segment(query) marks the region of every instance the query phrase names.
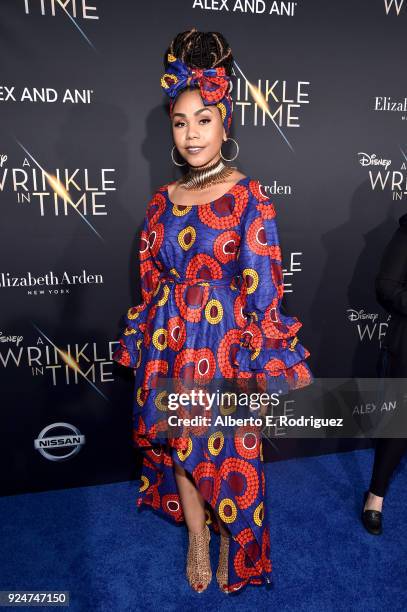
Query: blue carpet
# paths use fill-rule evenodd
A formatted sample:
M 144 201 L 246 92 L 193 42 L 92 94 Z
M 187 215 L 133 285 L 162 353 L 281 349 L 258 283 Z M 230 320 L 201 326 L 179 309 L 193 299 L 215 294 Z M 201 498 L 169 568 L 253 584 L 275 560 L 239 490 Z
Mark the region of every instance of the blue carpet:
M 368 484 L 373 455 L 372 449 L 345 453 L 277 462 L 266 465 L 274 582 L 269 588 L 252 586 L 232 595 L 224 595 L 218 589 L 215 577 L 207 591 L 198 595 L 191 590 L 184 575 L 187 540 L 185 527 L 168 522 L 148 508 L 137 511 L 134 502 L 138 482 L 130 482 L 0 498 L 0 514 L 2 530 L 0 590 L 70 590 L 71 604 L 69 610 L 116 611 L 167 611 L 211 609 L 245 611 L 254 610 L 345 611 L 405 610 L 407 583 L 406 507 L 407 473 L 405 459 L 397 471 L 387 496 L 384 511 L 384 534 L 379 538 L 365 532 L 359 521 L 363 492 Z M 213 568 L 216 569 L 218 538 L 212 535 Z

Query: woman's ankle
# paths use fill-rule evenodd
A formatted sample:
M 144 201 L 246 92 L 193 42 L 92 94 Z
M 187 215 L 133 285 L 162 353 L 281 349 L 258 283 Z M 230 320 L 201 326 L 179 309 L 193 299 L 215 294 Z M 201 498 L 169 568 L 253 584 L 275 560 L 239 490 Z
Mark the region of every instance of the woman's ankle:
M 194 535 L 198 535 L 202 533 L 207 528 L 207 524 L 205 522 L 203 526 L 198 526 L 192 525 L 194 526 L 188 526 L 188 532 Z
M 364 510 L 375 510 L 381 512 L 382 510 L 383 505 L 384 497 L 382 497 L 378 496 L 370 491 L 368 491 L 364 508 Z

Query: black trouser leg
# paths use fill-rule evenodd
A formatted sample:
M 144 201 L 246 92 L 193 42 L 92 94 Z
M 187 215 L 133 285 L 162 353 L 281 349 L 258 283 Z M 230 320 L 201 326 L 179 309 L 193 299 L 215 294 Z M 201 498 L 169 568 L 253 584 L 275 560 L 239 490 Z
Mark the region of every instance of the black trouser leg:
M 371 493 L 380 497 L 384 497 L 392 475 L 407 449 L 407 439 L 401 438 L 385 438 L 376 440 L 376 445 L 373 470 L 371 481 L 369 489 Z

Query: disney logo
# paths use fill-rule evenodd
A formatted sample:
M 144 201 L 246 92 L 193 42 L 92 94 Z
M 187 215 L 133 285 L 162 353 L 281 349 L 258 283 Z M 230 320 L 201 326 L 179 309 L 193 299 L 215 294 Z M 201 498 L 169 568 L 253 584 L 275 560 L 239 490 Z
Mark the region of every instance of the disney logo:
M 367 153 L 360 152 L 358 153 L 359 157 L 359 161 L 362 166 L 379 165 L 383 166 L 387 169 L 390 164 L 391 166 L 391 160 L 382 159 L 377 157 L 375 153 L 369 156 Z
M 357 311 L 353 309 L 347 309 L 348 315 L 349 320 L 353 322 L 356 321 L 364 319 L 370 319 L 374 321 L 378 318 L 378 314 L 376 313 L 364 313 L 364 310 Z
M 21 341 L 23 340 L 23 336 L 7 336 L 2 333 L 4 332 L 0 332 L 0 342 L 12 342 L 16 344 L 18 346 Z

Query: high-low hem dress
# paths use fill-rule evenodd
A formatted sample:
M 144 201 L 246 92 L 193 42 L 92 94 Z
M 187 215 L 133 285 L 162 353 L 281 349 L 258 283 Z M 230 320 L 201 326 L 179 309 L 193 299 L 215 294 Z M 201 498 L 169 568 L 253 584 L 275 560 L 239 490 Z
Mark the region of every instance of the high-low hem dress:
M 203 381 L 214 379 L 235 379 L 237 385 L 255 380 L 261 389 L 273 389 L 284 394 L 312 383 L 314 377 L 305 361 L 311 353 L 298 341 L 297 332 L 303 324 L 295 317 L 285 315 L 280 311 L 284 291 L 281 256 L 274 203 L 260 192 L 259 181 L 244 176 L 223 196 L 203 205 L 176 205 L 170 201 L 167 183 L 156 191 L 148 204 L 143 228 L 140 237 L 140 271 L 142 303 L 129 308 L 113 359 L 121 365 L 135 369 L 133 444 L 144 452 L 137 506 L 146 505 L 179 523 L 185 521 L 174 473 L 175 462 L 187 471 L 205 500 L 207 523 L 214 532 L 219 533 L 216 517 L 220 516 L 231 533 L 228 568 L 228 591 L 236 591 L 248 584 L 260 585 L 271 581 L 270 534 L 265 505 L 265 481 L 260 428 L 244 425 L 228 436 L 215 429 L 206 436 L 192 427 L 178 437 L 165 436 L 165 420 L 167 391 L 159 388 L 158 382 L 163 379 Z

